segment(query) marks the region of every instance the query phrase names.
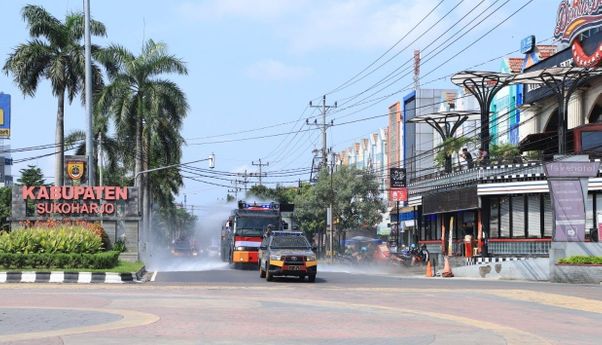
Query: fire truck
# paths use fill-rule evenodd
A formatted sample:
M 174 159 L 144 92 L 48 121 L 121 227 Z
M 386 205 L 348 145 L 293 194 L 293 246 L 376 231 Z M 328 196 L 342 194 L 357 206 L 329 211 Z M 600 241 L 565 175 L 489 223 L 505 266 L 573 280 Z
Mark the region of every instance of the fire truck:
M 248 203 L 244 201 L 238 201 L 238 208 L 234 209 L 229 217 L 222 226 L 220 251 L 222 260 L 235 265 L 248 264 L 258 264 L 258 250 L 264 236 L 268 231 L 282 230 L 287 227 L 282 220 L 279 203 Z

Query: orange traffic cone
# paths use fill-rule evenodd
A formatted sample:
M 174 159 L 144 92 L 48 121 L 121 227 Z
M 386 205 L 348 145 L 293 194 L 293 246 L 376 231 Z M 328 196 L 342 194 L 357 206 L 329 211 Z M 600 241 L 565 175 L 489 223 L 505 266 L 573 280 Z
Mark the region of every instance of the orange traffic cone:
M 444 277 L 454 277 L 449 261 L 448 257 L 446 255 L 445 257 L 444 268 L 442 273 L 441 276 Z
M 433 272 L 431 262 L 429 259 L 426 266 L 426 272 L 425 276 L 428 277 L 433 277 Z

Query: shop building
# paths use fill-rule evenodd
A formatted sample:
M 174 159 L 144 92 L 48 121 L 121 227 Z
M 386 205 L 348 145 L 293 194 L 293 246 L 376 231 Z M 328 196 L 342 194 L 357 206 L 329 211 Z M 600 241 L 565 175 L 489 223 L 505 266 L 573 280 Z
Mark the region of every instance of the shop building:
M 499 93 L 500 98 L 516 97 L 515 102 L 503 101 L 507 106 L 508 124 L 501 125 L 499 108 L 491 108 L 490 127 L 491 142 L 497 137 L 513 144 L 518 137 L 517 144 L 523 158 L 519 161 L 493 161 L 474 168 L 412 180 L 409 185 L 409 205 L 418 209 L 417 235 L 419 242 L 427 245 L 432 253 L 445 253 L 454 255 L 527 256 L 547 256 L 550 250 L 553 227 L 552 205 L 543 166 L 561 152 L 559 141 L 559 100 L 549 87 L 525 83 L 512 91 L 509 87 Z M 602 157 L 602 77 L 596 77 L 601 60 L 602 32 L 590 20 L 585 31 L 572 27 L 577 33 L 575 42 L 547 57 L 534 61 L 534 54 L 541 57 L 538 51 L 553 52 L 548 46 L 538 47 L 533 44 L 525 53 L 523 64 L 525 72 L 543 71 L 555 67 L 587 67 L 592 69 L 582 73 L 590 73 L 568 99 L 565 124 L 567 148 L 564 155 L 587 154 L 593 161 Z M 598 225 L 602 220 L 602 176 L 600 171 L 597 176 L 590 178 L 586 203 L 586 241 L 594 241 L 598 239 L 597 233 Z M 599 11 L 589 16 L 600 21 L 602 17 Z M 471 246 L 464 246 L 468 235 L 471 240 Z M 474 247 L 468 252 L 466 247 Z

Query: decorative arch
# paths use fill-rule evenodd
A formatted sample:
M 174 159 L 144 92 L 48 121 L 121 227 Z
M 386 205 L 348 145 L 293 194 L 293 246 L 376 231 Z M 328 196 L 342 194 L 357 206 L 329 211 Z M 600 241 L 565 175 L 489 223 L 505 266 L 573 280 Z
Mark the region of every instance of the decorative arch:
M 592 105 L 587 109 L 588 113 L 587 114 L 588 123 L 602 123 L 602 94 L 598 94 L 597 98 L 596 99 Z

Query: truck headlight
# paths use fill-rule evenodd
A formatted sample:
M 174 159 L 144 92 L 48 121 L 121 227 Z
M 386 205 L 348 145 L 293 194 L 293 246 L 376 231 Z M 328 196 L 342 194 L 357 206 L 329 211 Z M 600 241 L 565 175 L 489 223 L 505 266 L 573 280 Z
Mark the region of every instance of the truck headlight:
M 240 246 L 235 248 L 237 249 L 235 250 L 240 251 L 244 251 L 245 249 L 245 247 Z
M 306 256 L 306 261 L 316 261 L 316 256 L 314 255 L 308 255 L 310 256 Z
M 281 256 L 279 255 L 270 255 L 270 260 L 281 261 Z

